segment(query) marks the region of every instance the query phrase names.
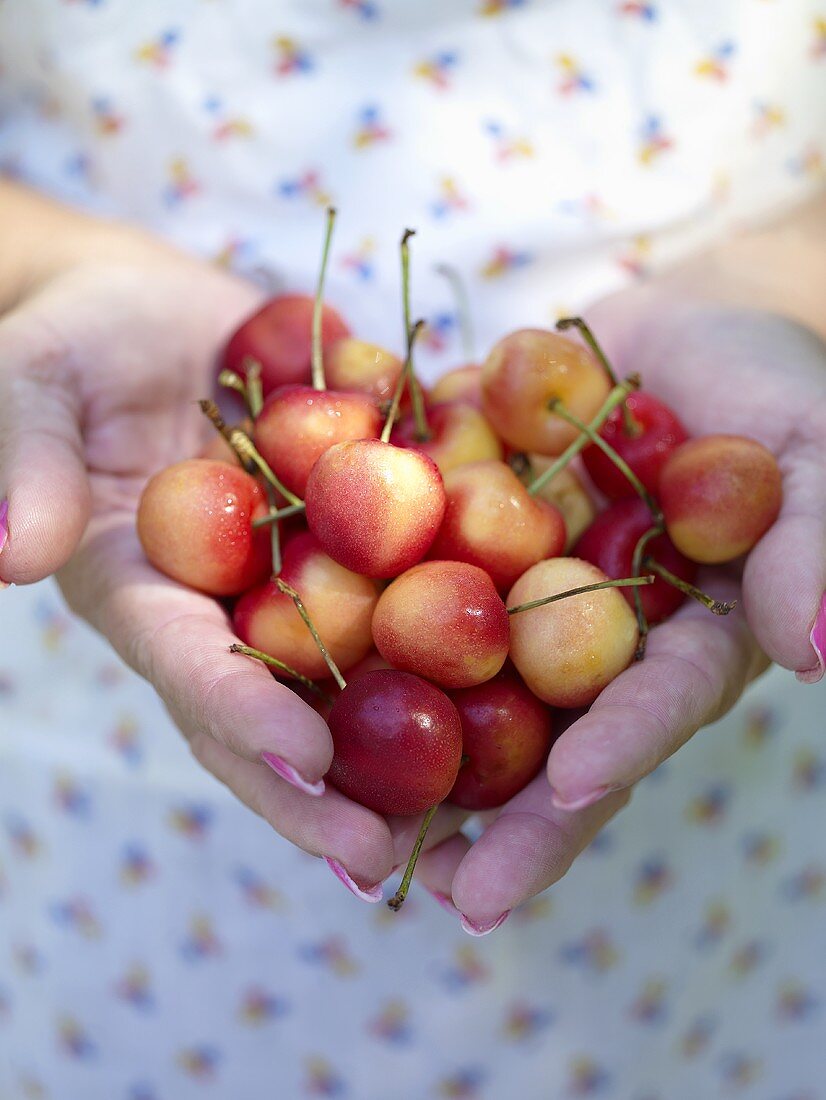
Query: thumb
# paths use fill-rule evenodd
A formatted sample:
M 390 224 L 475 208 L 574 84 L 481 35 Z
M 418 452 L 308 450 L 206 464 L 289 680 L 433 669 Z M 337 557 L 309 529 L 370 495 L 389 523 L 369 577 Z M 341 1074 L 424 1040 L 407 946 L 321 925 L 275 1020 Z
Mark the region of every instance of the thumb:
M 70 558 L 90 518 L 91 501 L 81 433 L 81 397 L 70 350 L 33 310 L 23 307 L 6 316 L 0 324 L 0 585 L 33 583 L 55 572 Z

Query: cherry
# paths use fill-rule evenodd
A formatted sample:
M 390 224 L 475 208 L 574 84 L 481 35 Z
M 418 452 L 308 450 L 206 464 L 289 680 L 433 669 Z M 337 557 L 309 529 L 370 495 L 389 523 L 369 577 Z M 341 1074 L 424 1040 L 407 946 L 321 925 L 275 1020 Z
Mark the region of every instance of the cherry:
M 470 462 L 502 458 L 503 452 L 501 443 L 479 409 L 466 403 L 455 402 L 427 406 L 428 437 L 422 441 L 414 412 L 407 413 L 395 426 L 389 439 L 396 445 L 415 449 L 430 456 L 444 475 L 450 470 Z
M 371 619 L 379 595 L 373 582 L 344 568 L 325 554 L 316 538 L 309 531 L 292 536 L 283 547 L 283 564 L 279 576 L 247 591 L 236 604 L 233 617 L 234 628 L 239 637 L 250 646 L 280 660 L 306 677 L 314 680 L 327 675 L 327 662 L 289 595 L 278 583 L 285 584 L 298 592 L 336 663 L 346 670 L 364 657 L 372 646 Z
M 554 506 L 561 512 L 565 523 L 566 535 L 565 549 L 570 548 L 595 518 L 596 508 L 578 473 L 569 466 L 555 473 L 551 481 L 544 483 L 536 494 L 537 498 Z M 529 454 L 515 467 L 522 482 L 526 485 L 543 474 L 550 466 L 553 460 L 545 455 Z
M 511 665 L 506 665 L 495 677 L 479 685 L 447 693 L 458 711 L 462 729 L 464 762 L 447 800 L 468 810 L 479 811 L 501 806 L 526 786 L 540 770 L 552 743 L 552 722 L 550 709 L 531 693 Z
M 238 466 L 210 459 L 190 459 L 167 467 L 149 479 L 140 500 L 137 516 L 137 531 L 145 553 L 152 565 L 173 579 L 215 596 L 232 596 L 262 580 L 270 570 L 270 541 L 266 532 L 253 530 L 252 521 L 266 514 L 267 502 L 263 490 L 256 480 Z
M 409 569 L 383 592 L 374 612 L 372 627 L 374 641 L 381 655 L 395 667 L 423 676 L 443 687 L 454 688 L 466 687 L 488 680 L 498 672 L 507 657 L 509 642 L 509 621 L 507 612 L 487 573 L 473 565 L 452 561 L 428 561 Z
M 660 497 L 669 535 L 676 547 L 692 560 L 703 563 L 722 563 L 730 561 L 750 550 L 776 520 L 782 501 L 781 473 L 773 454 L 754 439 L 733 435 L 712 435 L 684 442 L 671 456 L 661 472 Z
M 471 363 L 448 371 L 439 378 L 430 390 L 430 400 L 435 404 L 459 401 L 482 409 L 481 377 L 482 373 L 481 365 Z
M 441 527 L 429 551 L 429 557 L 467 562 L 485 569 L 499 590 L 507 590 L 528 567 L 543 559 L 561 554 L 565 540 L 565 524 L 560 512 L 545 501 L 532 498 L 509 466 L 496 460 L 467 464 L 450 471 L 445 477 L 446 508 Z
M 485 415 L 500 437 L 517 450 L 557 456 L 577 438 L 577 431 L 549 410 L 548 405 L 553 398 L 559 400 L 581 419 L 591 420 L 610 391 L 609 382 L 602 368 L 587 349 L 563 336 L 543 329 L 523 329 L 510 334 L 495 345 L 482 369 L 482 396 Z
M 462 729 L 455 706 L 439 688 L 408 672 L 393 670 L 378 670 L 368 672 L 347 684 L 331 708 L 329 723 L 334 745 L 334 757 L 326 778 L 348 797 L 381 814 L 412 815 L 434 807 L 443 800 L 453 787 L 460 765 L 462 750 Z
M 375 577 L 394 577 L 418 562 L 430 547 L 444 515 L 445 495 L 441 476 L 435 463 L 426 455 L 374 439 L 340 442 L 322 454 L 313 467 L 308 480 L 305 498 L 307 523 L 331 558 L 353 571 Z
M 630 433 L 625 427 L 622 409 L 615 409 L 598 433 L 624 460 L 651 494 L 657 495 L 661 470 L 673 451 L 688 438 L 688 433 L 674 412 L 664 403 L 649 393 L 643 391 L 629 395 L 624 403 L 631 416 Z M 596 446 L 592 445 L 583 450 L 583 462 L 595 486 L 609 499 L 614 500 L 633 496 L 636 490 L 607 455 Z
M 574 548 L 574 555 L 595 565 L 609 577 L 616 578 L 632 576 L 634 551 L 639 540 L 652 526 L 652 518 L 649 510 L 643 501 L 636 498 L 617 501 L 599 515 L 581 537 Z M 648 622 L 654 624 L 670 616 L 684 601 L 685 593 L 658 577 L 652 585 L 638 590 L 643 612 Z M 646 544 L 645 553 L 688 584 L 693 584 L 697 571 L 696 565 L 678 551 L 665 533 L 653 538 Z M 622 594 L 632 607 L 636 606 L 633 589 L 622 589 Z
M 333 388 L 343 391 L 364 393 L 374 398 L 380 403 L 391 401 L 404 367 L 403 361 L 395 355 L 379 346 L 351 337 L 345 337 L 334 344 L 325 352 L 324 361 L 327 378 Z

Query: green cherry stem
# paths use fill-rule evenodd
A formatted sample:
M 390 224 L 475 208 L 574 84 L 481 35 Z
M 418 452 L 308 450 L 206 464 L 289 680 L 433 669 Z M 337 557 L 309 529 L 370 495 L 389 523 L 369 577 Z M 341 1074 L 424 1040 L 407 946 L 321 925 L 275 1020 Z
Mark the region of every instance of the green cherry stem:
M 643 609 L 639 588 L 634 588 L 633 594 L 635 610 L 638 626 L 639 637 L 635 655 L 635 661 L 640 661 L 645 657 L 649 627 L 648 621 Z M 664 529 L 661 523 L 655 523 L 646 531 L 642 534 L 636 543 L 632 558 L 632 573 L 635 577 L 641 574 L 643 553 L 649 541 L 663 533 Z
M 411 397 L 412 410 L 416 427 L 416 437 L 419 442 L 425 442 L 430 439 L 431 435 L 427 421 L 425 406 L 421 387 L 415 374 L 412 357 L 410 294 L 410 264 L 409 239 L 416 234 L 414 230 L 406 229 L 403 234 L 400 245 L 401 254 L 403 315 L 405 338 L 408 350 L 408 360 L 404 366 Z
M 631 468 L 612 446 L 587 424 L 583 422 L 563 406 L 557 398 L 550 402 L 548 407 L 558 416 L 587 436 L 588 440 L 602 450 L 626 478 L 651 512 L 655 522 L 660 522 L 662 518 L 662 513 L 658 504 Z
M 267 665 L 277 669 L 295 679 L 306 687 L 326 702 L 332 704 L 334 700 L 319 685 L 290 666 L 276 658 L 264 652 L 249 646 L 237 643 L 233 643 L 228 650 L 233 653 L 240 653 L 258 660 Z
M 652 584 L 656 578 L 652 575 L 618 579 L 612 579 L 580 587 L 547 596 L 512 607 L 506 609 L 509 615 L 520 613 L 556 602 L 569 597 L 610 588 L 623 587 L 637 587 Z
M 246 375 L 247 404 L 253 421 L 257 419 L 263 406 L 262 366 L 260 362 L 248 355 L 244 360 L 244 364 Z
M 435 271 L 446 279 L 450 285 L 454 296 L 459 323 L 464 356 L 469 364 L 475 361 L 475 342 L 470 312 L 469 300 L 466 287 L 458 271 L 449 264 L 439 264 L 435 266 Z
M 336 664 L 322 640 L 308 613 L 298 592 L 291 585 L 277 577 L 275 582 L 279 590 L 292 600 L 300 616 L 309 629 L 312 636 L 333 677 L 342 691 L 346 686 L 346 682 Z
M 649 557 L 645 557 L 642 563 L 644 567 L 650 569 L 668 583 L 700 603 L 715 615 L 722 616 L 728 615 L 737 605 L 737 601 L 728 602 L 716 600 L 695 586 L 685 581 L 674 574 L 655 560 Z
M 282 567 L 281 536 L 280 526 L 277 521 L 272 523 L 270 533 L 272 568 L 272 577 L 276 577 L 280 574 Z M 266 483 L 266 491 L 271 510 L 276 508 L 275 491 L 272 486 Z M 255 521 L 253 521 L 253 527 L 255 527 Z
M 557 331 L 565 331 L 573 327 L 577 329 L 585 342 L 599 361 L 612 387 L 616 386 L 618 380 L 611 364 L 587 323 L 580 317 L 567 317 L 559 320 L 556 325 Z M 622 402 L 621 409 L 623 420 L 623 429 L 626 436 L 631 437 L 636 437 L 640 435 L 642 430 L 640 425 L 634 418 L 625 401 Z
M 231 389 L 238 393 L 249 407 L 247 387 L 243 379 L 239 374 L 232 370 L 226 368 L 221 370 L 218 376 L 218 381 L 220 385 L 226 388 Z
M 418 320 L 409 331 L 407 341 L 406 361 L 404 367 L 397 383 L 393 398 L 389 407 L 383 429 L 380 438 L 382 442 L 387 443 L 389 439 L 398 414 L 406 383 L 413 378 L 412 369 L 412 353 L 414 344 L 424 324 L 424 320 Z
M 326 210 L 327 218 L 321 264 L 312 317 L 312 351 L 311 355 L 313 388 L 317 390 L 326 390 L 326 385 L 323 362 L 322 335 L 323 294 L 332 236 L 337 211 L 331 206 Z
M 405 901 L 419 856 L 428 830 L 435 814 L 438 809 L 438 805 L 430 808 L 425 815 L 421 827 L 410 856 L 399 887 L 396 893 L 387 903 L 388 907 L 395 911 L 399 910 Z
M 564 468 L 568 465 L 573 458 L 583 450 L 589 440 L 587 435 L 581 433 L 544 472 L 529 485 L 527 490 L 530 495 L 535 495 Z M 638 375 L 632 374 L 612 389 L 588 426 L 596 433 L 616 406 L 624 400 L 628 393 L 639 388 L 640 380 Z
M 299 514 L 305 510 L 305 504 L 301 501 L 300 503 L 271 511 L 264 516 L 252 521 L 252 527 L 255 529 L 275 523 L 281 519 L 285 519 L 293 515 Z

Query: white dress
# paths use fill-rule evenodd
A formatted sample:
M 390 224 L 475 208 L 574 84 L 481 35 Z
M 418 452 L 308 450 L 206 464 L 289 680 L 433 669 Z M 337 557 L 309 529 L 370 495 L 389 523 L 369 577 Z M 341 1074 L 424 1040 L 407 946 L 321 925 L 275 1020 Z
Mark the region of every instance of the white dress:
M 634 800 L 558 885 L 485 940 L 472 940 L 421 890 L 398 916 L 350 897 L 319 862 L 288 846 L 194 763 L 154 694 L 63 609 L 53 584 L 0 593 L 0 1099 L 5 1100 L 171 1100 L 313 1096 L 669 1100 L 745 1096 L 759 1100 L 822 1098 L 826 1021 L 826 745 L 823 738 L 824 687 L 800 689 L 789 672 L 768 674 L 727 719 L 703 733 L 640 786 Z M 428 320 L 420 363 L 431 377 L 462 359 L 455 305 L 432 265 L 448 259 L 468 280 L 480 355 L 503 332 L 523 324 L 545 324 L 713 239 L 726 225 L 802 199 L 823 181 L 826 122 L 826 8 L 800 0 L 604 0 L 177 0 L 5 0 L 0 5 L 0 168 L 50 193 L 127 218 L 273 287 L 312 288 L 325 202 L 341 209 L 328 295 L 365 339 L 400 346 L 397 243 L 402 227 L 414 225 L 414 312 Z

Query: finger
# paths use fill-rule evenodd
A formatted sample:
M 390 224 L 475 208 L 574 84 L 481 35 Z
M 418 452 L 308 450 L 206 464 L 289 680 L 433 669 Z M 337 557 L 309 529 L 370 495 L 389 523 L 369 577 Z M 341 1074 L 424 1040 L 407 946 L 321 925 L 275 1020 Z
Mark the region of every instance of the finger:
M 377 901 L 381 898 L 380 883 L 390 873 L 393 857 L 392 839 L 386 823 L 379 815 L 351 801 L 330 786 L 318 799 L 304 793 L 282 780 L 264 765 L 252 763 L 239 757 L 208 734 L 195 730 L 189 739 L 195 758 L 247 805 L 265 819 L 283 837 L 309 853 L 333 861 L 346 872 L 353 885 L 345 883 L 352 892 L 369 895 L 368 900 Z
M 630 791 L 616 792 L 584 810 L 572 813 L 557 809 L 553 804 L 546 776 L 542 773 L 504 807 L 496 819 L 472 846 L 457 868 L 451 891 L 453 900 L 462 915 L 462 926 L 472 935 L 483 935 L 499 926 L 511 910 L 560 879 L 601 828 L 630 799 Z
M 826 653 L 826 475 L 824 471 L 823 440 L 826 436 L 826 419 L 824 415 L 822 427 L 816 432 L 803 424 L 781 458 L 784 500 L 779 517 L 748 556 L 744 570 L 743 589 L 745 611 L 758 640 L 770 658 L 785 667 L 794 670 L 803 682 L 815 682 L 823 676 Z
M 70 353 L 30 306 L 7 315 L 0 325 L 0 504 L 5 536 L 0 526 L 0 577 L 4 583 L 32 583 L 52 574 L 70 558 L 87 524 L 90 510 L 90 495 L 80 427 L 82 418 L 79 391 L 75 384 Z
M 587 713 L 562 733 L 549 752 L 548 775 L 556 805 L 571 811 L 591 804 L 611 790 L 628 787 L 647 774 L 688 740 L 700 727 L 716 720 L 729 710 L 750 680 L 765 668 L 767 663 L 738 607 L 724 618 L 712 616 L 704 607 L 690 600 L 670 619 L 650 632 L 645 659 L 629 667 L 606 687 Z M 732 601 L 738 594 L 733 581 L 706 571 L 699 582 L 717 598 Z
M 284 764 L 279 773 L 306 789 L 318 789 L 332 759 L 332 740 L 324 719 L 287 687 L 277 682 L 262 664 L 228 650 L 236 638 L 220 605 L 210 598 L 183 587 L 160 575 L 146 562 L 134 531 L 134 515 L 95 519 L 76 556 L 61 573 L 60 581 L 70 606 L 100 630 L 131 667 L 153 684 L 179 726 L 185 731 L 201 731 L 248 762 L 260 762 L 265 752 Z

